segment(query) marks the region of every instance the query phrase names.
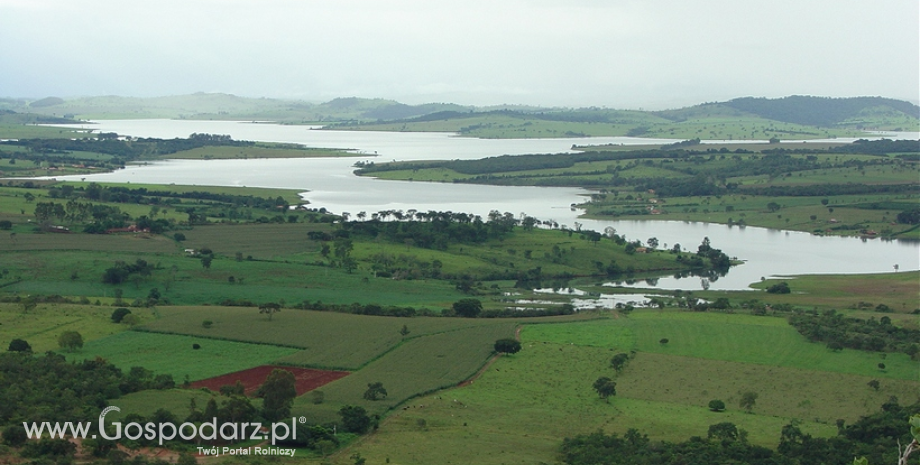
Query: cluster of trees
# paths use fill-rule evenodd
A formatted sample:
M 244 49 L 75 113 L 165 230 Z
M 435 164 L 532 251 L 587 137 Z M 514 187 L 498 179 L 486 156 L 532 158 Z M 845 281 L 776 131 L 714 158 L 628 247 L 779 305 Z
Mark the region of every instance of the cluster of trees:
M 253 146 L 255 142 L 243 141 L 234 141 L 229 135 L 216 135 L 195 133 L 184 139 L 177 138 L 171 139 L 143 138 L 124 140 L 112 137 L 111 133 L 105 133 L 96 138 L 72 139 L 25 139 L 6 141 L 0 143 L 24 148 L 32 153 L 47 153 L 66 154 L 72 152 L 89 152 L 107 154 L 125 161 L 135 160 L 145 156 L 164 155 L 209 146 L 225 146 L 244 147 Z
M 864 457 L 872 464 L 889 464 L 898 463 L 900 445 L 911 444 L 912 437 L 908 423 L 909 417 L 920 412 L 920 404 L 903 407 L 898 404 L 897 399 L 892 399 L 882 406 L 882 411 L 862 418 L 852 425 L 846 426 L 842 420 L 838 421 L 838 435 L 831 438 L 814 438 L 793 424 L 785 425 L 780 433 L 778 450 L 750 444 L 747 439 L 747 432 L 728 422 L 710 425 L 706 437 L 696 436 L 679 443 L 653 441 L 635 429 L 629 429 L 622 437 L 617 434 L 606 435 L 601 431 L 565 439 L 561 447 L 561 461 L 569 465 L 637 465 L 658 464 L 667 465 L 690 464 L 789 465 L 852 464 L 854 457 Z
M 0 372 L 5 380 L 0 385 L 0 398 L 5 399 L 0 404 L 0 424 L 20 424 L 24 421 L 45 421 L 58 422 L 91 420 L 97 417 L 109 399 L 116 399 L 126 394 L 146 389 L 168 389 L 176 386 L 170 375 L 154 375 L 148 371 L 137 367 L 133 368 L 127 373 L 101 359 L 68 362 L 63 356 L 49 352 L 40 356 L 34 356 L 28 352 L 0 352 Z
M 485 222 L 481 216 L 464 213 L 426 211 L 424 212 L 411 211 L 405 214 L 401 212 L 393 212 L 394 219 L 401 221 L 384 221 L 387 217 L 381 213 L 372 215 L 371 220 L 347 222 L 343 224 L 343 229 L 357 235 L 374 238 L 378 237 L 394 242 L 431 249 L 446 249 L 449 244 L 481 243 L 493 239 L 498 239 L 511 232 L 515 225 L 524 224 L 510 213 L 490 212 Z M 532 218 L 523 226 L 533 228 L 538 222 Z M 359 214 L 358 220 L 365 219 Z
M 131 275 L 135 275 L 139 277 L 143 277 L 150 276 L 152 272 L 156 269 L 155 265 L 149 263 L 145 260 L 141 259 L 137 259 L 134 263 L 130 264 L 126 262 L 120 261 L 115 262 L 114 266 L 106 269 L 102 277 L 102 282 L 106 284 L 120 284 L 127 281 Z
M 878 321 L 874 318 L 864 319 L 845 316 L 832 310 L 818 314 L 800 313 L 789 316 L 789 321 L 800 333 L 813 342 L 823 342 L 834 351 L 846 348 L 861 350 L 885 352 L 903 352 L 913 357 L 920 353 L 920 330 L 896 326 L 891 323 L 890 317 L 882 316 Z

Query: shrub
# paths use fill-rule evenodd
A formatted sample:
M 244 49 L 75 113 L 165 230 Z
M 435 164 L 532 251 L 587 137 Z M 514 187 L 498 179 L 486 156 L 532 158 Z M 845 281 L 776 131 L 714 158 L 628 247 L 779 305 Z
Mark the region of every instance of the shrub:
M 770 286 L 767 290 L 768 293 L 777 294 L 788 294 L 792 292 L 788 285 L 788 284 L 784 281 L 777 284 Z
M 521 350 L 521 346 L 520 342 L 514 339 L 510 338 L 504 338 L 496 341 L 494 345 L 494 351 L 500 353 L 513 354 L 518 352 Z
M 115 323 L 121 323 L 124 317 L 132 313 L 128 308 L 121 307 L 114 310 L 111 316 L 111 320 Z
M 31 352 L 31 347 L 28 342 L 22 339 L 16 339 L 12 340 L 9 345 L 8 351 L 13 352 Z

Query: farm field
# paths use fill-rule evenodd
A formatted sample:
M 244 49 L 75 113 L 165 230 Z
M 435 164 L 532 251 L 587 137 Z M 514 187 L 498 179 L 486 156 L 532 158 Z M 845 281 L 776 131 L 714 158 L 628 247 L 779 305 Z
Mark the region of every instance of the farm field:
M 508 323 L 497 319 L 426 318 L 395 318 L 297 310 L 285 310 L 274 315 L 271 322 L 255 308 L 243 307 L 175 307 L 159 309 L 161 318 L 145 326 L 145 330 L 219 339 L 276 345 L 301 349 L 279 359 L 286 364 L 316 368 L 353 370 L 363 366 L 407 340 L 472 328 L 498 326 L 506 329 Z M 410 332 L 405 338 L 399 333 L 404 324 Z M 202 320 L 214 321 L 210 328 L 202 327 Z
M 17 338 L 27 340 L 35 354 L 59 350 L 58 337 L 63 331 L 78 331 L 86 342 L 107 337 L 129 329 L 126 325 L 112 323 L 111 317 L 113 308 L 70 304 L 39 304 L 33 309 L 24 311 L 21 305 L 12 303 L 0 303 L 0 348 L 5 350 L 11 340 Z M 136 314 L 142 321 L 150 316 L 135 310 Z
M 299 396 L 348 375 L 349 372 L 316 370 L 286 366 L 268 365 L 263 365 L 249 369 L 200 380 L 191 383 L 190 388 L 206 388 L 215 392 L 220 392 L 221 387 L 227 385 L 234 385 L 239 381 L 244 387 L 245 396 L 253 397 L 272 371 L 276 369 L 286 370 L 294 375 L 296 392 Z
M 333 419 L 341 405 L 359 405 L 374 414 L 383 415 L 412 397 L 437 390 L 453 387 L 476 373 L 486 362 L 493 353 L 493 345 L 496 340 L 513 336 L 515 323 L 506 320 L 487 326 L 476 327 L 418 337 L 401 344 L 359 370 L 346 377 L 324 387 L 326 403 L 314 406 L 307 396 L 296 399 L 293 411 L 313 417 Z M 362 399 L 368 384 L 381 381 L 389 393 L 385 399 L 373 401 Z
M 878 370 L 879 354 L 864 351 L 846 350 L 835 353 L 821 344 L 808 343 L 784 318 L 750 316 L 750 315 L 642 310 L 631 314 L 628 318 L 610 319 L 602 321 L 530 326 L 522 333 L 523 341 L 543 341 L 600 347 L 627 352 L 631 350 L 654 353 L 812 370 L 843 373 L 884 378 L 916 380 L 916 363 L 905 354 L 886 354 L 886 371 Z M 670 341 L 666 344 L 659 343 L 662 337 Z
M 390 415 L 378 432 L 351 448 L 370 460 L 390 459 L 392 463 L 446 463 L 447 458 L 484 464 L 549 462 L 554 457 L 561 439 L 599 429 L 624 434 L 627 428 L 637 428 L 653 440 L 683 441 L 692 436 L 704 436 L 709 425 L 729 421 L 748 432 L 751 443 L 773 448 L 778 443 L 781 427 L 794 419 L 806 433 L 825 438 L 836 434 L 835 419 L 842 418 L 849 422 L 874 411 L 893 394 L 906 403 L 916 400 L 909 393 L 920 390 L 913 363 L 907 366 L 902 380 L 876 372 L 868 375 L 785 366 L 786 361 L 772 353 L 781 344 L 793 344 L 795 351 L 812 346 L 833 355 L 820 344 L 808 344 L 789 326 L 790 340 L 768 342 L 746 339 L 764 329 L 769 333 L 787 323 L 782 319 L 736 315 L 635 311 L 627 318 L 572 323 L 527 325 L 522 332 L 523 351 L 501 358 L 471 385 L 409 401 L 403 410 Z M 672 347 L 675 337 L 662 349 L 659 335 L 687 325 L 696 338 L 682 349 Z M 590 387 L 599 376 L 610 376 L 617 382 L 617 393 L 607 405 Z M 619 376 L 609 365 L 613 354 L 638 350 Z M 750 390 L 760 394 L 750 415 L 737 405 L 741 392 Z M 717 414 L 706 407 L 710 399 L 722 399 L 728 409 Z M 866 384 L 873 379 L 881 380 L 878 392 Z M 695 344 L 698 356 L 681 355 Z M 336 463 L 346 463 L 340 454 Z
M 133 331 L 126 331 L 111 336 L 86 342 L 82 348 L 74 352 L 61 352 L 71 360 L 81 360 L 87 358 L 101 357 L 125 371 L 134 366 L 140 366 L 152 371 L 156 374 L 171 374 L 178 385 L 185 380 L 195 381 L 270 363 L 284 356 L 294 353 L 297 349 L 269 345 L 205 339 L 191 336 L 172 335 Z M 200 344 L 200 349 L 193 349 L 193 344 Z

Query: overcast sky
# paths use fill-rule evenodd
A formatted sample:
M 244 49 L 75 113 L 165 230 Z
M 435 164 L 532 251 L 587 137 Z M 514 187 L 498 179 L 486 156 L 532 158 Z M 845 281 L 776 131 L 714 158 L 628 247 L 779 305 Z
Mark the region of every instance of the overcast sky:
M 920 101 L 920 2 L 914 0 L 606 0 L 460 1 L 308 0 L 0 0 L 0 97 L 23 97 L 111 95 L 155 96 L 222 91 L 242 96 L 291 98 L 320 101 L 349 96 L 395 99 L 405 103 L 446 102 L 475 105 L 518 104 L 628 108 L 669 108 L 746 96 L 779 97 L 796 94 L 841 97 L 869 95 Z

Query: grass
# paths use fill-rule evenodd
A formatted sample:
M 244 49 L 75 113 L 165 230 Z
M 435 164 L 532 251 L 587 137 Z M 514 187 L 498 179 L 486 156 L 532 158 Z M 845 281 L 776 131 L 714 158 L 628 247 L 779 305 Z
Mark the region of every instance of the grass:
M 171 307 L 159 309 L 160 319 L 144 326 L 146 330 L 266 344 L 275 344 L 305 349 L 280 359 L 286 363 L 319 368 L 339 368 L 352 370 L 361 367 L 400 344 L 404 337 L 399 332 L 404 324 L 410 329 L 409 338 L 479 327 L 506 326 L 501 320 L 424 317 L 410 318 L 376 317 L 327 312 L 286 310 L 274 315 L 271 322 L 255 308 L 227 307 Z M 210 328 L 201 327 L 204 319 L 214 321 Z
M 864 309 L 871 310 L 881 304 L 887 305 L 891 310 L 903 316 L 902 321 L 916 325 L 916 316 L 907 315 L 918 308 L 917 293 L 917 286 L 920 281 L 920 271 L 905 271 L 905 272 L 859 275 L 810 275 L 796 276 L 785 279 L 769 279 L 762 282 L 754 283 L 750 286 L 757 289 L 765 289 L 782 281 L 788 282 L 793 292 L 789 294 L 765 294 L 757 297 L 775 303 L 786 303 L 799 306 L 818 306 L 822 308 L 847 309 Z M 884 315 L 877 313 L 872 313 L 877 319 Z M 888 315 L 895 319 L 898 315 Z
M 649 311 L 635 311 L 628 318 L 610 319 L 598 322 L 567 323 L 562 325 L 541 325 L 528 327 L 522 334 L 524 341 L 541 341 L 593 346 L 623 351 L 634 350 L 645 352 L 809 370 L 832 372 L 887 379 L 915 380 L 917 375 L 916 364 L 905 354 L 887 354 L 884 371 L 877 368 L 880 358 L 879 354 L 853 350 L 834 352 L 819 344 L 810 343 L 782 318 L 729 314 Z M 670 339 L 667 344 L 659 343 L 662 338 Z
M 597 377 L 612 374 L 609 364 L 610 349 L 554 343 L 525 343 L 524 349 L 518 354 L 502 357 L 480 378 L 468 386 L 414 400 L 402 410 L 388 417 L 379 431 L 337 458 L 343 463 L 347 455 L 358 452 L 372 463 L 382 463 L 389 457 L 392 463 L 444 463 L 451 462 L 486 464 L 551 462 L 556 455 L 561 438 L 602 429 L 608 432 L 624 433 L 628 427 L 636 427 L 656 440 L 682 441 L 692 436 L 705 436 L 709 425 L 728 420 L 748 431 L 751 443 L 775 448 L 782 425 L 790 421 L 791 417 L 760 414 L 756 408 L 753 416 L 736 410 L 722 413 L 712 413 L 704 406 L 632 398 L 620 394 L 628 382 L 618 380 L 618 395 L 606 403 L 598 398 L 590 386 Z M 836 433 L 835 427 L 805 419 L 800 426 L 810 434 L 825 437 Z
M 194 381 L 270 363 L 280 358 L 298 351 L 295 349 L 268 345 L 206 339 L 196 337 L 129 331 L 87 342 L 81 350 L 65 354 L 70 360 L 80 360 L 86 358 L 102 357 L 125 371 L 134 366 L 141 366 L 158 374 L 171 374 L 178 384 L 187 378 Z M 202 347 L 197 350 L 193 349 L 192 345 L 197 343 Z
M 309 395 L 297 398 L 293 413 L 306 415 L 319 420 L 334 419 L 338 409 L 345 405 L 357 405 L 363 407 L 373 414 L 381 414 L 420 394 L 454 386 L 474 375 L 493 353 L 494 342 L 498 339 L 513 336 L 515 322 L 498 321 L 494 324 L 423 336 L 406 341 L 354 373 L 320 388 L 325 394 L 325 403 L 314 406 Z M 388 394 L 385 399 L 374 401 L 362 399 L 368 383 L 382 382 Z
M 128 330 L 128 326 L 112 323 L 111 318 L 113 308 L 70 304 L 40 304 L 33 309 L 24 313 L 20 305 L 16 304 L 2 303 L 0 307 L 0 350 L 5 350 L 12 339 L 25 339 L 31 346 L 35 354 L 59 349 L 57 338 L 64 331 L 78 331 L 85 341 L 92 341 L 110 336 Z M 143 312 L 135 309 L 134 312 L 143 320 L 150 317 Z

